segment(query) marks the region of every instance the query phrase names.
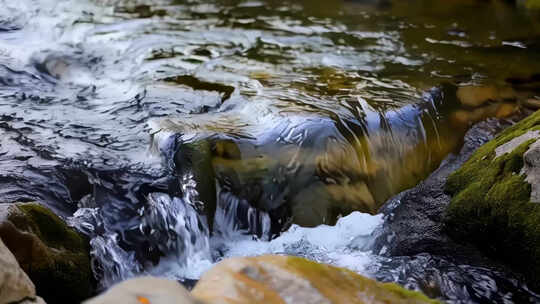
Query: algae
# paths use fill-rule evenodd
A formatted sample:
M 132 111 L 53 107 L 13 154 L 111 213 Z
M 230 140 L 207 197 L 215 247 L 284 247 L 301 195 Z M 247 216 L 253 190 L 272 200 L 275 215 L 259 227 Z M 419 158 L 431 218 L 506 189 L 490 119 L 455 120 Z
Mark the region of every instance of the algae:
M 501 145 L 529 131 L 540 129 L 540 112 L 536 112 L 519 123 L 511 127 L 477 150 L 469 160 L 459 169 L 448 177 L 445 190 L 454 196 L 446 211 L 445 220 L 445 226 L 450 235 L 458 240 L 469 242 L 478 246 L 489 255 L 503 261 L 524 274 L 533 288 L 540 288 L 540 284 L 537 280 L 537 275 L 540 271 L 540 204 L 530 203 L 531 186 L 520 173 L 523 167 L 523 155 L 535 139 L 528 140 L 520 145 L 510 152 L 496 158 L 495 149 Z
M 90 264 L 90 248 L 88 240 L 66 225 L 60 218 L 47 208 L 36 203 L 20 203 L 16 205 L 22 213 L 12 215 L 9 219 L 20 231 L 30 231 L 36 236 L 28 239 L 31 244 L 28 254 L 32 258 L 20 264 L 36 286 L 37 294 L 50 303 L 77 303 L 92 295 L 95 283 Z
M 406 289 L 394 283 L 381 283 L 360 275 L 347 269 L 314 262 L 303 258 L 291 256 L 287 258 L 287 267 L 291 270 L 296 272 L 309 280 L 311 284 L 334 303 L 341 303 L 342 293 L 347 293 L 351 295 L 369 295 L 370 299 L 376 300 L 373 303 L 441 303 L 440 301 L 431 299 L 420 292 Z M 362 296 L 360 296 L 357 303 L 363 303 Z M 335 286 L 339 286 L 340 292 L 336 293 Z M 355 296 L 350 297 L 355 299 Z
M 26 214 L 39 227 L 39 231 L 37 233 L 41 240 L 45 242 L 47 246 L 57 248 L 63 248 L 74 251 L 84 250 L 86 249 L 83 238 L 76 232 L 70 228 L 57 216 L 49 209 L 38 204 L 30 203 L 32 204 L 19 204 L 18 208 Z

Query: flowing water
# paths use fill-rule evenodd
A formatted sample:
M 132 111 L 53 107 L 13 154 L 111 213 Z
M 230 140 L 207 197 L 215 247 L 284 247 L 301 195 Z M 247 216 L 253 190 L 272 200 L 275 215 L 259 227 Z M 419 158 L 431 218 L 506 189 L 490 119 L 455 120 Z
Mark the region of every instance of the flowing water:
M 539 298 L 520 282 L 501 273 L 423 255 L 390 259 L 370 250 L 373 230 L 385 220 L 376 211 L 388 198 L 425 178 L 450 153 L 458 150 L 469 124 L 491 116 L 504 117 L 519 111 L 522 104 L 540 101 L 540 14 L 503 1 L 351 0 L 344 1 L 130 0 L 3 0 L 0 9 L 0 200 L 4 202 L 36 200 L 46 204 L 91 238 L 93 269 L 102 289 L 142 272 L 190 282 L 223 257 L 272 253 L 292 254 L 342 266 L 384 281 L 395 281 L 453 302 L 533 302 Z

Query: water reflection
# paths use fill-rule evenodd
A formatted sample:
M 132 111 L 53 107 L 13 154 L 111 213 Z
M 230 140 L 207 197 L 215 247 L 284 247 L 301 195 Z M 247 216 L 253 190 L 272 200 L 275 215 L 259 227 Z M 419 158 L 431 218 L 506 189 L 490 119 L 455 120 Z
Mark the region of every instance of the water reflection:
M 294 223 L 306 226 L 315 226 L 321 224 L 334 224 L 339 217 L 356 210 L 374 214 L 387 199 L 398 192 L 414 185 L 435 169 L 446 155 L 458 149 L 469 125 L 489 117 L 507 117 L 519 111 L 518 97 L 510 87 L 497 89 L 493 87 L 458 87 L 448 84 L 425 93 L 418 102 L 394 110 L 378 111 L 361 97 L 357 97 L 355 108 L 343 107 L 339 111 L 355 110 L 339 116 L 327 109 L 307 110 L 265 107 L 266 113 L 260 111 L 254 100 L 237 99 L 225 104 L 214 112 L 195 115 L 178 115 L 154 121 L 156 147 L 175 138 L 179 145 L 175 158 L 176 168 L 181 171 L 194 170 L 200 193 L 215 193 L 213 186 L 217 182 L 219 191 L 246 201 L 253 207 L 271 213 L 275 233 L 287 227 L 284 223 Z M 212 209 L 222 194 L 215 194 L 205 200 Z M 250 117 L 248 113 L 265 113 L 260 117 Z

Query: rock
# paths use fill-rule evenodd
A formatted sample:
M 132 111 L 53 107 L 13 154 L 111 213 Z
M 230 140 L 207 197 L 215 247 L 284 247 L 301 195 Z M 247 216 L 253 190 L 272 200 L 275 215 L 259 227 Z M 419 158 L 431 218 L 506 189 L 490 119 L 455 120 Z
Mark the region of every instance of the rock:
M 460 152 L 456 155 L 451 155 L 426 179 L 413 188 L 406 190 L 387 201 L 379 211 L 388 216 L 382 228 L 377 232 L 378 236 L 375 242 L 374 250 L 378 252 L 384 249 L 386 255 L 394 256 L 411 255 L 427 252 L 431 254 L 456 255 L 461 249 L 457 248 L 455 243 L 444 233 L 442 219 L 444 211 L 450 202 L 450 196 L 444 193 L 444 187 L 447 176 L 457 169 L 467 160 L 478 147 L 487 142 L 496 134 L 507 125 L 495 119 L 475 124 L 467 133 L 464 139 L 464 144 Z
M 164 81 L 171 83 L 174 83 L 185 86 L 190 87 L 194 90 L 198 90 L 213 91 L 219 92 L 222 96 L 222 102 L 224 102 L 230 98 L 235 89 L 233 86 L 226 85 L 224 84 L 205 81 L 198 78 L 194 76 L 186 75 L 180 75 L 178 76 L 165 78 Z
M 372 250 L 380 255 L 393 257 L 387 265 L 383 265 L 383 273 L 386 268 L 392 271 L 399 269 L 400 277 L 396 279 L 403 284 L 410 284 L 411 281 L 429 296 L 437 296 L 450 301 L 458 299 L 464 303 L 497 303 L 507 301 L 518 303 L 538 303 L 540 297 L 530 290 L 524 282 L 523 276 L 513 271 L 507 266 L 498 261 L 488 257 L 474 245 L 452 239 L 445 230 L 444 221 L 444 213 L 451 200 L 451 196 L 444 192 L 447 177 L 461 166 L 479 147 L 488 142 L 497 134 L 510 125 L 510 120 L 490 119 L 472 126 L 465 136 L 463 147 L 457 154 L 448 156 L 437 170 L 416 186 L 403 192 L 388 200 L 380 210 L 386 217 L 383 226 L 375 231 L 375 239 Z M 514 116 L 513 120 L 519 120 L 523 116 Z M 486 284 L 487 281 L 497 282 L 493 285 Z M 438 266 L 430 268 L 429 264 Z M 469 277 L 464 282 L 463 277 Z M 465 236 L 460 240 L 467 240 Z
M 197 199 L 202 202 L 202 213 L 207 217 L 210 230 L 212 229 L 213 219 L 216 208 L 216 191 L 215 174 L 211 159 L 212 154 L 210 141 L 205 140 L 202 140 L 191 143 L 186 143 L 181 145 L 174 157 L 175 165 L 180 176 L 191 173 L 197 182 L 195 187 L 198 195 Z
M 314 262 L 299 257 L 277 256 L 268 255 L 248 258 L 234 258 L 223 261 L 206 273 L 202 277 L 192 292 L 193 296 L 209 304 L 226 303 L 230 304 L 283 303 L 307 304 L 318 303 L 408 303 L 440 303 L 430 299 L 418 292 L 408 290 L 392 283 L 380 283 L 374 280 L 366 278 L 348 270 Z
M 201 303 L 194 299 L 185 288 L 178 283 L 170 280 L 151 277 L 140 277 L 125 281 L 114 286 L 104 293 L 96 297 L 82 303 L 85 304 L 171 304 L 196 304 Z
M 523 156 L 524 160 L 524 165 L 523 169 L 520 173 L 526 175 L 525 181 L 531 185 L 531 192 L 530 201 L 534 203 L 540 203 L 540 141 L 537 140 L 535 143 L 531 144 L 530 148 L 525 152 Z M 537 139 L 540 137 L 540 133 L 536 133 L 538 134 Z
M 536 98 L 527 98 L 523 103 L 523 105 L 529 108 L 536 110 L 540 109 L 540 99 Z
M 505 143 L 495 148 L 495 158 L 497 158 L 505 154 L 510 153 L 523 143 L 532 139 L 537 139 L 540 135 L 540 131 L 536 130 L 532 130 L 534 131 L 529 131 L 521 135 L 516 137 Z
M 515 103 L 497 102 L 481 106 L 468 110 L 458 110 L 451 114 L 451 123 L 457 128 L 461 128 L 464 126 L 468 126 L 473 124 L 484 120 L 491 117 L 504 118 L 508 117 L 515 114 L 519 111 L 519 106 Z
M 13 255 L 0 238 L 0 304 L 18 303 L 24 300 L 27 303 L 44 303 L 42 299 L 37 298 L 34 285 L 30 280 L 26 274 L 20 267 L 17 261 Z
M 526 276 L 531 287 L 540 290 L 540 282 L 537 277 L 540 272 L 540 204 L 536 203 L 539 189 L 538 178 L 538 145 L 536 144 L 540 122 L 540 112 L 536 112 L 527 118 L 506 130 L 494 139 L 477 150 L 463 166 L 447 178 L 446 189 L 453 196 L 445 217 L 446 230 L 456 241 L 473 243 L 489 255 L 506 263 Z
M 88 241 L 66 225 L 62 220 L 48 209 L 36 203 L 19 203 L 15 204 L 0 204 L 0 237 L 13 254 L 21 266 L 36 286 L 37 294 L 50 303 L 77 303 L 91 296 L 94 288 L 94 281 L 92 271 L 90 266 L 89 245 Z
M 461 103 L 466 106 L 473 107 L 477 107 L 482 105 L 488 101 L 501 101 L 507 99 L 514 99 L 516 95 L 512 88 L 506 87 L 501 88 L 493 86 L 463 86 L 458 88 L 457 92 L 457 96 Z

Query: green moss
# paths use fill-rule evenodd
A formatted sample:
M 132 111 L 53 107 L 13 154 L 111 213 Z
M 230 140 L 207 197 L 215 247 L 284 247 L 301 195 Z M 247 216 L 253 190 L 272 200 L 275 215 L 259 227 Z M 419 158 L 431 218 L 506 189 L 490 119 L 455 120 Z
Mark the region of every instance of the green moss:
M 327 297 L 331 298 L 335 296 L 339 297 L 344 293 L 356 295 L 360 292 L 367 294 L 371 297 L 386 303 L 440 303 L 439 301 L 431 299 L 419 292 L 406 289 L 394 283 L 381 283 L 365 277 L 346 269 L 318 263 L 303 258 L 295 257 L 287 257 L 287 266 L 291 269 L 299 273 L 304 277 L 308 278 L 311 284 Z
M 400 298 L 405 299 L 415 299 L 428 302 L 429 303 L 440 303 L 440 301 L 434 300 L 429 298 L 423 294 L 417 291 L 413 291 L 405 288 L 397 284 L 393 283 L 380 283 L 379 286 L 385 289 L 389 292 L 395 295 Z
M 47 208 L 36 203 L 22 203 L 16 205 L 25 215 L 24 219 L 19 216 L 10 217 L 10 221 L 20 229 L 30 231 L 36 235 L 39 240 L 32 248 L 37 253 L 32 253 L 33 258 L 24 269 L 36 286 L 37 293 L 49 303 L 78 303 L 92 295 L 95 283 L 91 269 L 89 252 L 90 248 L 88 240 L 66 225 L 60 218 Z
M 506 130 L 497 137 L 476 151 L 470 159 L 458 170 L 448 177 L 446 190 L 453 195 L 452 201 L 447 209 L 445 221 L 447 231 L 456 239 L 470 242 L 478 246 L 491 256 L 504 261 L 526 275 L 533 288 L 540 288 L 540 284 L 535 278 L 540 271 L 540 204 L 530 202 L 531 187 L 519 173 L 523 167 L 523 155 L 535 140 L 530 140 L 523 143 L 510 152 L 495 158 L 495 148 L 529 131 L 539 129 L 540 119 L 540 112 L 536 112 L 521 122 Z
M 65 224 L 64 221 L 47 208 L 35 203 L 31 203 L 27 204 L 18 204 L 18 208 L 28 215 L 37 226 L 39 230 L 37 233 L 41 240 L 45 242 L 49 247 L 60 248 L 64 248 L 70 250 L 77 251 L 86 249 L 85 242 L 79 234 Z
M 467 163 L 448 178 L 446 185 L 446 190 L 451 193 L 455 193 L 462 190 L 478 176 L 480 176 L 478 172 L 485 169 L 492 170 L 491 162 L 495 156 L 495 149 L 501 145 L 532 130 L 540 130 L 540 112 L 536 112 L 519 123 L 507 129 L 494 139 L 478 149 L 467 162 Z M 494 174 L 488 174 L 491 176 Z

